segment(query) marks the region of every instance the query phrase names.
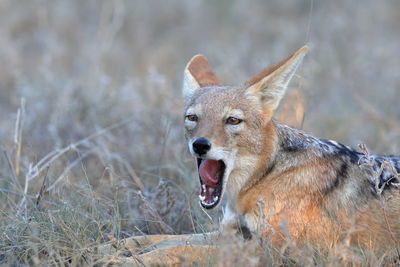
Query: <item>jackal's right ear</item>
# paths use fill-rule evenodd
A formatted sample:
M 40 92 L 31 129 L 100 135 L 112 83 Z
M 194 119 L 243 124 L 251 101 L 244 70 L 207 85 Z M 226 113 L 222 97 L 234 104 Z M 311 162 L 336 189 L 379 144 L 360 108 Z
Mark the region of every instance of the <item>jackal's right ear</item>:
M 184 99 L 185 103 L 187 104 L 198 89 L 199 90 L 201 87 L 217 85 L 221 85 L 220 84 L 219 80 L 213 72 L 206 58 L 202 55 L 195 55 L 188 63 L 184 71 L 183 86 L 182 92 Z
M 264 70 L 246 82 L 247 90 L 247 94 L 257 97 L 262 103 L 265 108 L 272 111 L 276 110 L 280 101 L 284 95 L 287 87 L 297 68 L 301 62 L 308 50 L 308 46 L 304 46 L 285 59 L 274 65 Z

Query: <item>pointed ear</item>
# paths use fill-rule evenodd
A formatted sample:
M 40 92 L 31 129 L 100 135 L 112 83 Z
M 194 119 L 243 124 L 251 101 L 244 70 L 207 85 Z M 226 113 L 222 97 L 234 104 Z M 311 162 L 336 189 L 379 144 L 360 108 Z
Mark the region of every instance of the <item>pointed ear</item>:
M 259 98 L 263 104 L 264 107 L 274 111 L 278 106 L 280 101 L 284 95 L 287 87 L 297 68 L 301 62 L 308 50 L 308 46 L 304 46 L 285 59 L 274 65 L 264 70 L 246 82 L 244 86 L 247 86 L 247 94 L 253 95 Z
M 191 98 L 198 89 L 202 87 L 216 85 L 220 85 L 219 80 L 213 72 L 206 58 L 202 55 L 195 55 L 189 62 L 186 67 L 184 71 L 183 87 L 182 92 L 184 99 L 185 103 L 188 103 Z

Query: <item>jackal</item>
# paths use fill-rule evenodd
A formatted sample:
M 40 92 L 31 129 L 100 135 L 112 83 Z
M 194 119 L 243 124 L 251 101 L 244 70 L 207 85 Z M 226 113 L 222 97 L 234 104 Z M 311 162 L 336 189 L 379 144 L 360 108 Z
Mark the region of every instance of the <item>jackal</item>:
M 390 156 L 374 156 L 360 150 L 356 150 L 335 141 L 316 138 L 302 131 L 282 124 L 273 118 L 274 113 L 284 95 L 290 81 L 308 49 L 306 45 L 280 62 L 264 70 L 240 86 L 223 86 L 211 69 L 206 58 L 201 55 L 194 56 L 185 68 L 183 85 L 185 134 L 191 155 L 196 158 L 197 162 L 200 186 L 200 203 L 203 208 L 210 209 L 217 207 L 224 195 L 226 199 L 221 229 L 229 231 L 238 221 L 250 230 L 270 237 L 273 243 L 279 244 L 288 238 L 298 243 L 310 242 L 320 245 L 331 247 L 345 240 L 350 244 L 383 249 L 387 251 L 400 247 L 400 194 L 399 185 L 400 157 Z

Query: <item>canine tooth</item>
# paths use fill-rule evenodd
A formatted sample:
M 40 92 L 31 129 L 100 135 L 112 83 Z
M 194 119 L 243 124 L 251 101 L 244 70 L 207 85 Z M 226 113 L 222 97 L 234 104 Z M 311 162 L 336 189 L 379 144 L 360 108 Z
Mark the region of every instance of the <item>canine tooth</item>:
M 199 195 L 199 199 L 202 201 L 204 201 L 205 200 L 205 196 Z
M 202 187 L 205 192 L 206 189 L 206 185 L 204 184 L 203 183 Z
M 219 199 L 218 196 L 216 196 L 213 198 L 214 202 L 218 200 Z

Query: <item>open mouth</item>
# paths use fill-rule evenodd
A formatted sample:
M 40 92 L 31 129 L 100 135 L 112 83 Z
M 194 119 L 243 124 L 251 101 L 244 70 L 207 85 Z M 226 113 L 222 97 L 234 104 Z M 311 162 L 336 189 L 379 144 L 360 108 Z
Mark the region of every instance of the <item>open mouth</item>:
M 199 197 L 200 198 L 200 202 L 203 208 L 210 209 L 214 208 L 219 202 L 221 198 L 222 193 L 223 179 L 226 167 L 225 163 L 221 160 L 203 159 L 197 158 L 199 177 L 200 178 L 201 190 Z

